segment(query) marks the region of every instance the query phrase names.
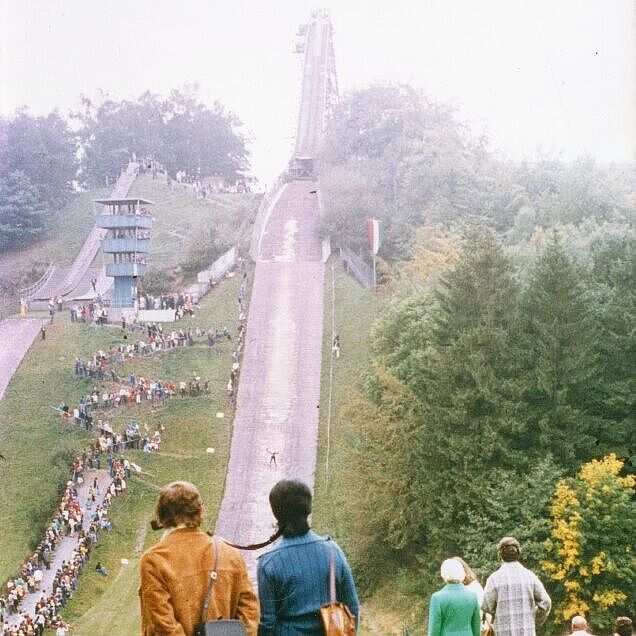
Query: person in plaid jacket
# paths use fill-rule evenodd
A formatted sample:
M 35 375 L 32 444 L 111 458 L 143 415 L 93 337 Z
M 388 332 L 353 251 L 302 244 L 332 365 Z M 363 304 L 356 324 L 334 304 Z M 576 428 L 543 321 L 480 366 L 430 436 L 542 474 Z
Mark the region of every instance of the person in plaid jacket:
M 541 625 L 548 616 L 551 606 L 551 600 L 539 578 L 520 563 L 521 549 L 519 542 L 513 537 L 505 537 L 498 543 L 498 553 L 503 565 L 488 577 L 485 587 L 482 608 L 485 612 L 494 616 L 494 631 L 497 636 L 536 636 L 536 625 Z

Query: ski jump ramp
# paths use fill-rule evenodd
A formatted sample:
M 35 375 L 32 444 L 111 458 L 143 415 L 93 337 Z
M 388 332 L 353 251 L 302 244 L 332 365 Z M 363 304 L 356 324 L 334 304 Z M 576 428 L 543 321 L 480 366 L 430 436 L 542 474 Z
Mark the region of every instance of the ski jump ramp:
M 285 185 L 270 215 L 262 236 L 255 272 L 250 306 L 225 493 L 215 531 L 230 541 L 246 544 L 262 541 L 273 533 L 274 519 L 269 508 L 268 493 L 275 482 L 285 478 L 299 478 L 313 488 L 318 430 L 323 324 L 323 297 L 324 267 L 321 242 L 317 234 L 318 204 L 314 182 L 296 181 Z M 256 554 L 244 553 L 250 573 L 254 579 Z M 270 464 L 271 452 L 277 452 L 276 466 Z

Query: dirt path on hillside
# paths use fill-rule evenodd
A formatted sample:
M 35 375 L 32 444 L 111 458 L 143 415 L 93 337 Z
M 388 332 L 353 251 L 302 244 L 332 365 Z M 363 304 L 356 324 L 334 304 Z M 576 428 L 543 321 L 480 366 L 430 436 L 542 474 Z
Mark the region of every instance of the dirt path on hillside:
M 53 581 L 56 573 L 63 563 L 71 558 L 72 553 L 78 544 L 77 535 L 72 536 L 65 536 L 61 541 L 53 554 L 50 569 L 43 569 L 43 577 L 40 590 L 25 596 L 20 605 L 20 611 L 34 617 L 36 604 L 43 594 L 47 596 L 51 594 Z M 93 484 L 94 477 L 98 478 L 99 492 L 96 498 L 96 504 L 101 505 L 112 480 L 107 469 L 84 471 L 84 481 L 82 485 L 77 486 L 78 494 L 83 517 L 82 529 L 87 530 L 91 522 L 91 509 L 86 508 L 86 500 L 88 487 Z M 8 624 L 16 624 L 20 619 L 20 613 L 10 615 Z M 89 560 L 85 567 L 94 567 L 96 561 Z
M 287 184 L 269 218 L 261 243 L 252 292 L 231 449 L 225 492 L 216 528 L 217 533 L 233 542 L 250 543 L 262 541 L 272 534 L 274 522 L 268 503 L 268 492 L 279 479 L 296 477 L 313 486 L 319 414 L 320 380 L 322 340 L 324 265 L 321 260 L 321 244 L 317 234 L 318 204 L 313 181 L 299 181 Z M 255 579 L 256 553 L 244 553 L 251 576 Z M 271 459 L 271 452 L 276 452 L 276 466 Z

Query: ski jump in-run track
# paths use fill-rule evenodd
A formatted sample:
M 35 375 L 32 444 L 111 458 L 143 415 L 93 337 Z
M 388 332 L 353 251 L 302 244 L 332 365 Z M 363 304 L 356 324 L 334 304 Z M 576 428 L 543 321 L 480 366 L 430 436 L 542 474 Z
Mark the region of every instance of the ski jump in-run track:
M 268 503 L 269 489 L 282 478 L 299 478 L 313 488 L 318 430 L 323 321 L 323 296 L 324 268 L 322 245 L 318 236 L 319 198 L 313 172 L 313 164 L 336 87 L 331 24 L 326 12 L 318 12 L 312 16 L 305 33 L 303 76 L 295 153 L 290 162 L 289 181 L 280 186 L 258 213 L 261 217 L 252 249 L 256 265 L 251 299 L 225 492 L 216 526 L 216 533 L 231 541 L 246 544 L 261 542 L 272 534 L 274 522 Z M 253 579 L 257 553 L 245 554 Z M 277 461 L 270 460 L 274 452 Z

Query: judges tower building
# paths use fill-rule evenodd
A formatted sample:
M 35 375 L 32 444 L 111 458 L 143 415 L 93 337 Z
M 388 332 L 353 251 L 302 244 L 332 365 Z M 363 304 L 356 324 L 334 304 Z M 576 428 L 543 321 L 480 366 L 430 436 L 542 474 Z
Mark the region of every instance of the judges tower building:
M 97 223 L 99 227 L 107 230 L 106 236 L 102 239 L 101 246 L 103 254 L 113 254 L 113 261 L 106 264 L 106 275 L 114 278 L 114 284 L 110 315 L 112 320 L 116 320 L 122 315 L 129 315 L 134 312 L 137 293 L 137 279 L 144 276 L 146 271 L 146 257 L 150 248 L 150 235 L 153 219 L 145 206 L 152 205 L 151 201 L 140 198 L 95 199 L 95 203 L 105 205 L 104 212 L 98 216 Z

